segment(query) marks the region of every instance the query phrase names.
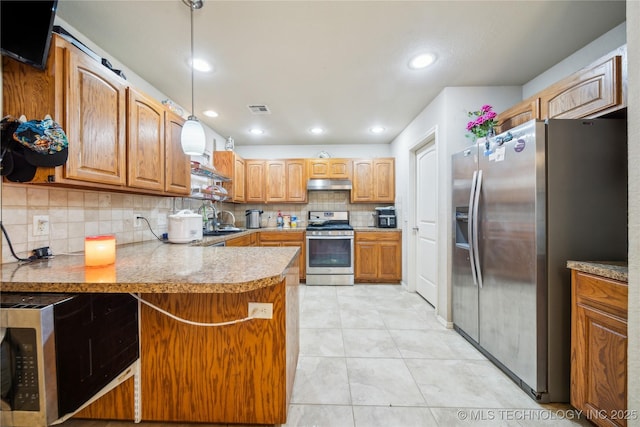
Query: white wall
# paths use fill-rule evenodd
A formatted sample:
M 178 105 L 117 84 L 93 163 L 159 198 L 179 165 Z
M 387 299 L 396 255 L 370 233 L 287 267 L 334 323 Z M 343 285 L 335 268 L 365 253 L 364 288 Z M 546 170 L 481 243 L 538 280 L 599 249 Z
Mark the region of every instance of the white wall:
M 627 374 L 628 388 L 628 409 L 640 414 L 640 3 L 636 0 L 627 0 L 627 13 L 628 25 L 627 29 L 628 73 L 628 139 L 629 161 L 629 286 L 628 293 L 629 303 L 628 326 L 628 370 Z M 628 421 L 628 427 L 640 427 L 640 415 Z
M 344 145 L 279 145 L 257 146 L 236 146 L 234 151 L 244 158 L 272 159 L 293 158 L 311 158 L 318 157 L 318 153 L 322 151 L 328 152 L 332 157 L 339 158 L 344 157 L 348 158 L 359 157 L 371 158 L 372 157 L 389 157 L 391 154 L 390 144 L 368 144 L 364 145 L 348 144 Z
M 522 89 L 523 99 L 527 98 L 589 64 L 626 43 L 627 38 L 625 22 L 614 28 L 557 64 L 525 84 Z
M 413 277 L 414 264 L 409 261 L 413 256 L 413 233 L 410 228 L 415 224 L 414 215 L 415 203 L 409 171 L 413 169 L 411 153 L 430 135 L 435 135 L 438 164 L 438 256 L 438 290 L 437 315 L 445 322 L 451 322 L 451 299 L 449 282 L 451 239 L 451 203 L 450 162 L 451 154 L 469 145 L 469 141 L 466 137 L 466 125 L 469 119 L 467 112 L 477 110 L 484 104 L 491 104 L 496 111 L 501 111 L 521 101 L 521 86 L 510 86 L 506 87 L 446 87 L 411 123 L 391 144 L 392 155 L 396 158 L 396 205 L 403 230 L 403 254 L 408 254 L 403 259 L 403 281 L 411 291 L 416 289 Z

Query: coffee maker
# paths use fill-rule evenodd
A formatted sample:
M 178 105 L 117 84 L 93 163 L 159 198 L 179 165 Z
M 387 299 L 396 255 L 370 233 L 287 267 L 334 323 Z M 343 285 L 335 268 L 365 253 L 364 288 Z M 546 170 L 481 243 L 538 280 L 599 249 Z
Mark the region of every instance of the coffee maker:
M 375 226 L 378 228 L 397 228 L 397 219 L 394 205 L 386 207 L 376 207 L 374 217 L 375 215 Z

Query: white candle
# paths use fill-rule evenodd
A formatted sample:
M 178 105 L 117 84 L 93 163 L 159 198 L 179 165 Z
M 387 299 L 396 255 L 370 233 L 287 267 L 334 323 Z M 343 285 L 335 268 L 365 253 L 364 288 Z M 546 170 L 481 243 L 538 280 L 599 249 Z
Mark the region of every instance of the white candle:
M 115 245 L 115 236 L 111 235 L 105 235 L 101 236 L 90 236 L 85 238 L 85 265 L 91 267 L 109 265 L 115 263 Z

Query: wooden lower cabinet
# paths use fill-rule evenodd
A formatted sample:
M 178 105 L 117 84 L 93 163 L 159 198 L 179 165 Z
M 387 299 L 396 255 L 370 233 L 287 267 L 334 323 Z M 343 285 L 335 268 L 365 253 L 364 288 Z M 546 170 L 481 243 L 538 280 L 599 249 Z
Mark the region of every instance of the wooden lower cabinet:
M 401 237 L 401 232 L 396 231 L 394 232 L 356 232 L 354 245 L 355 255 L 355 282 L 372 282 L 399 283 L 402 278 Z
M 273 246 L 277 247 L 286 246 L 300 247 L 300 273 L 299 277 L 301 281 L 306 279 L 306 248 L 305 233 L 304 229 L 299 231 L 261 231 L 259 237 L 259 246 Z
M 232 238 L 225 241 L 225 245 L 230 247 L 245 246 L 257 246 L 257 233 L 252 233 L 246 235 Z
M 142 294 L 145 300 L 180 317 L 199 322 L 223 322 L 245 318 L 248 314 L 248 302 L 273 303 L 273 319 L 257 319 L 225 326 L 211 327 L 196 326 L 179 322 L 145 305 L 140 307 L 141 353 L 141 417 L 143 421 L 236 424 L 286 424 L 299 351 L 299 320 L 298 269 L 294 266 L 279 284 L 243 293 L 199 294 Z M 133 419 L 133 381 L 130 379 L 77 414 L 75 418 Z
M 572 270 L 572 321 L 571 344 L 571 405 L 582 411 L 589 420 L 599 426 L 627 426 L 626 420 L 631 419 L 626 412 L 627 404 L 627 283 Z

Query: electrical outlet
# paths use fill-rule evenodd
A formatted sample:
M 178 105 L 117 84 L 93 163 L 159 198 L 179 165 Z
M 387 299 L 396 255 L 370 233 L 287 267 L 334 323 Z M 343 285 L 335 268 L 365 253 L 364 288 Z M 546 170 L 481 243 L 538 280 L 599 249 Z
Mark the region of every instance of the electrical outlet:
M 268 319 L 272 319 L 273 313 L 273 303 L 261 303 L 249 302 L 248 307 L 248 312 L 251 317 L 255 318 Z
M 33 215 L 33 236 L 42 236 L 49 235 L 50 228 L 49 215 Z
M 159 214 L 157 218 L 157 223 L 159 227 L 167 226 L 167 215 L 163 214 Z
M 134 213 L 133 216 L 133 220 L 134 228 L 138 228 L 142 227 L 143 223 L 141 218 L 141 214 L 137 213 Z

